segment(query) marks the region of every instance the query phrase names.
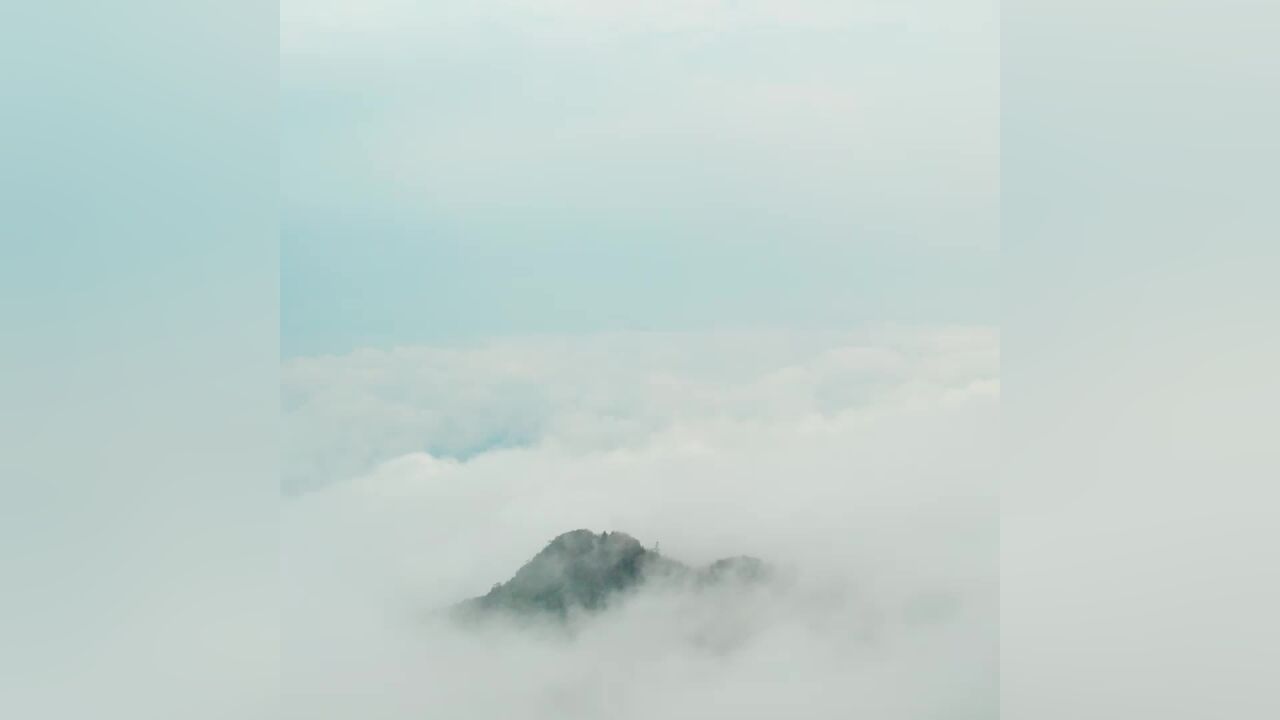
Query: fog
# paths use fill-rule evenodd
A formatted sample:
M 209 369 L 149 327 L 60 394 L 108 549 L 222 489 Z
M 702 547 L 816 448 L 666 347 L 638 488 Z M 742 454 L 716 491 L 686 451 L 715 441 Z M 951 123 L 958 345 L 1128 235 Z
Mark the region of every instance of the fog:
M 354 439 L 466 425 L 533 412 L 536 429 L 518 445 L 476 449 L 462 457 L 361 448 L 370 466 L 288 497 L 283 510 L 283 667 L 285 716 L 301 718 L 877 718 L 985 718 L 997 715 L 997 553 L 998 335 L 986 329 L 867 334 L 703 336 L 644 335 L 508 342 L 466 349 L 417 349 L 298 361 L 285 371 L 295 409 L 289 416 L 296 454 L 342 442 L 331 424 L 303 422 L 316 414 L 358 417 L 368 431 Z M 579 528 L 626 532 L 670 557 L 695 565 L 738 554 L 756 555 L 780 569 L 780 578 L 761 587 L 679 591 L 647 585 L 618 598 L 602 613 L 572 617 L 568 623 L 533 622 L 457 627 L 438 612 L 507 579 L 557 534 Z M 402 402 L 380 415 L 367 400 L 374 386 L 381 397 L 410 396 L 423 413 L 405 413 Z M 500 411 L 503 397 L 528 404 L 521 387 L 537 389 L 536 410 Z M 612 418 L 614 431 L 603 436 L 582 431 L 594 415 Z M 642 390 L 660 385 L 681 390 L 658 398 Z

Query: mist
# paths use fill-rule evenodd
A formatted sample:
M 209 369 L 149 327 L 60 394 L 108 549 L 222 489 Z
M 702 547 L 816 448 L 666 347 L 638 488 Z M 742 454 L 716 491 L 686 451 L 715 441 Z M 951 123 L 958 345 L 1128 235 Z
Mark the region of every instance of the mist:
M 422 349 L 329 358 L 292 367 L 297 419 L 321 410 L 331 419 L 344 413 L 336 398 L 360 398 L 371 384 L 415 397 L 438 428 L 512 416 L 496 410 L 515 373 L 540 391 L 534 432 L 520 446 L 477 450 L 460 459 L 418 451 L 373 459 L 368 468 L 288 497 L 283 510 L 283 670 L 286 716 L 301 718 L 834 718 L 984 718 L 997 716 L 997 561 L 998 335 L 986 329 L 950 330 L 872 335 L 709 337 L 636 336 L 524 341 L 463 350 Z M 625 532 L 672 558 L 695 565 L 734 555 L 755 555 L 779 570 L 777 578 L 759 587 L 679 590 L 648 584 L 614 599 L 605 610 L 558 621 L 526 620 L 459 627 L 441 611 L 506 580 L 553 537 L 574 528 Z M 379 417 L 368 402 L 353 402 L 350 410 L 380 433 L 419 427 L 420 416 L 396 410 Z M 683 389 L 662 402 L 636 400 L 657 377 Z M 604 436 L 582 433 L 592 414 L 609 415 L 618 431 Z M 294 448 L 320 447 L 341 439 L 320 435 Z M 574 376 L 586 380 L 577 395 L 561 391 Z M 425 388 L 445 388 L 435 408 Z M 529 394 L 511 391 L 512 403 L 528 403 Z M 476 364 L 477 354 L 506 361 Z M 456 362 L 413 362 L 443 356 Z

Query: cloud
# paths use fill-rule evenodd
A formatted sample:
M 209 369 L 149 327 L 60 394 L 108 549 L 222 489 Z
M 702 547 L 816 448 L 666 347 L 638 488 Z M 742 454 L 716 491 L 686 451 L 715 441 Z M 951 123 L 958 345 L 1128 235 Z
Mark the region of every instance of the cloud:
M 422 451 L 437 457 L 463 459 L 495 449 L 546 444 L 580 450 L 603 450 L 638 445 L 673 427 L 696 426 L 698 432 L 737 431 L 778 421 L 798 422 L 856 407 L 867 413 L 886 402 L 927 401 L 965 393 L 991 391 L 998 373 L 998 334 L 987 328 L 955 328 L 944 330 L 881 330 L 873 332 L 812 332 L 620 333 L 591 336 L 506 339 L 466 346 L 363 350 L 345 355 L 295 358 L 286 362 L 282 374 L 285 447 L 284 487 L 290 491 L 304 490 L 362 473 L 398 455 Z
M 996 458 L 999 395 L 997 334 L 987 329 L 954 329 L 934 332 L 651 334 L 501 341 L 471 348 L 407 349 L 292 361 L 285 371 L 290 424 L 316 431 L 315 415 L 364 428 L 359 456 L 377 466 L 286 500 L 283 517 L 285 707 L 292 718 L 705 718 L 991 717 L 995 716 Z M 641 593 L 567 638 L 501 628 L 475 634 L 435 623 L 430 612 L 504 581 L 552 536 L 575 527 L 626 531 L 691 564 L 740 553 L 757 555 L 787 568 L 794 581 L 775 592 L 734 599 Z M 517 425 L 529 432 L 525 442 L 476 450 L 465 459 L 377 444 L 384 433 L 419 441 L 483 437 Z M 336 432 L 323 445 L 342 445 Z

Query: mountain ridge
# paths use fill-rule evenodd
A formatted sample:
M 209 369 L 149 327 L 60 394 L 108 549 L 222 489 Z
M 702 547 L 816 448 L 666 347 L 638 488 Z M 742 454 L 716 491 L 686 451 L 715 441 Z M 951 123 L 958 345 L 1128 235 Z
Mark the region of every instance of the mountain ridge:
M 733 556 L 696 568 L 647 548 L 631 535 L 617 531 L 596 533 L 586 528 L 562 533 L 554 538 L 507 581 L 495 584 L 488 593 L 463 601 L 454 607 L 455 615 L 466 620 L 501 613 L 519 616 L 547 616 L 563 619 L 575 612 L 597 613 L 604 610 L 628 591 L 644 585 L 657 583 L 702 587 L 730 582 L 758 582 L 771 573 L 764 562 L 752 556 Z

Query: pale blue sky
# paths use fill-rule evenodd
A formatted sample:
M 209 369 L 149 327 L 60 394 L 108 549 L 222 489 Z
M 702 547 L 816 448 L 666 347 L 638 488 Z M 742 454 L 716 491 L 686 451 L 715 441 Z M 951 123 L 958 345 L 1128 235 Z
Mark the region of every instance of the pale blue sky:
M 997 314 L 999 85 L 996 4 L 987 2 L 799 3 L 660 2 L 645 4 L 487 0 L 459 8 L 423 8 L 388 0 L 341 11 L 295 1 L 282 7 L 282 351 L 286 356 L 514 334 L 640 329 L 842 326 L 871 322 L 994 322 Z

